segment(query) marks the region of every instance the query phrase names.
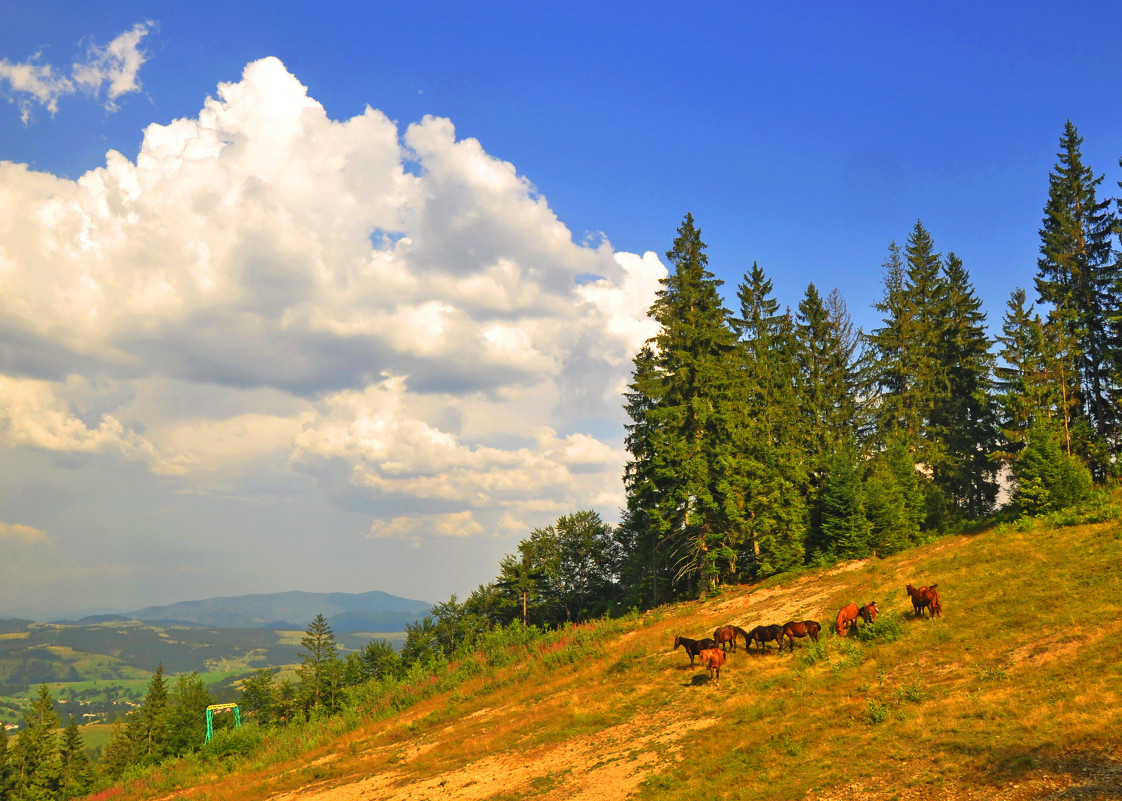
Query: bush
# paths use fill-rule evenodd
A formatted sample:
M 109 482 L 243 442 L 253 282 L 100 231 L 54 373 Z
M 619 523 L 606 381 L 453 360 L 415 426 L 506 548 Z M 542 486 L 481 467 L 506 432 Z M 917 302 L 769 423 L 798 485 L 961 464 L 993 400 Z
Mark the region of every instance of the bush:
M 227 757 L 246 757 L 255 753 L 262 743 L 264 738 L 263 730 L 259 726 L 253 725 L 244 725 L 233 729 L 217 730 L 212 739 L 204 747 L 202 752 L 205 757 L 211 759 L 221 759 Z
M 875 620 L 869 623 L 862 623 L 857 630 L 857 637 L 863 643 L 872 643 L 879 639 L 889 643 L 897 641 L 903 634 L 903 630 L 900 613 L 894 610 L 879 615 Z
M 1047 523 L 1054 526 L 1068 526 L 1113 521 L 1122 518 L 1122 506 L 1108 493 L 1101 489 L 1092 493 L 1081 503 L 1049 514 L 1046 518 Z
M 864 716 L 865 722 L 871 725 L 883 723 L 888 718 L 888 706 L 875 699 L 871 698 L 867 700 L 866 711 Z
M 1016 489 L 1012 499 L 1023 515 L 1036 516 L 1067 508 L 1085 500 L 1090 493 L 1092 481 L 1090 472 L 1079 459 L 1065 453 L 1061 446 L 1058 434 L 1048 425 L 1037 425 L 1029 432 L 1026 446 L 1012 466 Z

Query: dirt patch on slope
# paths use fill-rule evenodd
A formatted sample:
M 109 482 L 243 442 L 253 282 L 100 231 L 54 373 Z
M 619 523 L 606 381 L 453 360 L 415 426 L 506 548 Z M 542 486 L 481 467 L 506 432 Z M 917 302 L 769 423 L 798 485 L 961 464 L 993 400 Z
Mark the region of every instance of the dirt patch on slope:
M 614 726 L 594 734 L 520 752 L 506 752 L 485 757 L 462 767 L 420 780 L 395 770 L 384 771 L 360 781 L 334 786 L 307 787 L 295 792 L 274 796 L 274 801 L 417 801 L 421 799 L 449 799 L 453 801 L 479 801 L 499 795 L 565 799 L 573 801 L 617 801 L 633 794 L 646 777 L 661 766 L 678 759 L 684 737 L 718 723 L 714 718 L 696 720 L 676 719 L 672 713 L 662 712 L 645 720 L 640 730 L 631 722 Z M 416 750 L 422 753 L 440 745 L 426 742 Z

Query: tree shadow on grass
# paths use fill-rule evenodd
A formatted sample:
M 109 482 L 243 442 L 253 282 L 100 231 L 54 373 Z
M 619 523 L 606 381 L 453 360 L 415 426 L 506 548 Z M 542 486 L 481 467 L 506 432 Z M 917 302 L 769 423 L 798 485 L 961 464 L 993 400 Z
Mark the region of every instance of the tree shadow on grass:
M 1036 777 L 1063 777 L 1071 783 L 1046 795 L 1048 799 L 1071 801 L 1086 801 L 1122 798 L 1122 744 L 1116 744 L 1109 747 L 1084 750 L 1069 749 L 1058 753 L 1038 750 L 1010 751 L 1001 756 L 993 766 L 993 775 L 997 783 L 1019 782 Z

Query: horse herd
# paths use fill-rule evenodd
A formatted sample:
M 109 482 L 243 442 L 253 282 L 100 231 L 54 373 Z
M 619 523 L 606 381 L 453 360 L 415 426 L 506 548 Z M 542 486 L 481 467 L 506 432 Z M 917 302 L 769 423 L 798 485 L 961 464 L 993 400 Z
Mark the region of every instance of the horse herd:
M 785 637 L 789 642 L 790 651 L 794 651 L 794 639 L 809 636 L 814 642 L 818 641 L 821 625 L 813 619 L 782 624 L 760 625 L 748 631 L 731 624 L 718 627 L 711 638 L 694 639 L 681 636 L 675 636 L 673 651 L 681 645 L 690 657 L 690 664 L 693 668 L 695 658 L 699 658 L 701 667 L 709 669 L 710 681 L 718 687 L 720 671 L 725 662 L 727 647 L 730 643 L 735 654 L 738 636 L 743 638 L 746 650 L 755 641 L 759 651 L 766 652 L 766 642 L 777 642 L 777 653 L 782 653 Z M 852 628 L 856 629 L 858 619 L 871 624 L 880 611 L 875 601 L 859 607 L 856 603 L 851 603 L 838 610 L 835 623 L 836 633 L 842 637 Z M 915 616 L 919 617 L 928 610 L 932 617 L 941 615 L 941 601 L 936 584 L 917 588 L 908 583 L 905 590 L 911 599 Z

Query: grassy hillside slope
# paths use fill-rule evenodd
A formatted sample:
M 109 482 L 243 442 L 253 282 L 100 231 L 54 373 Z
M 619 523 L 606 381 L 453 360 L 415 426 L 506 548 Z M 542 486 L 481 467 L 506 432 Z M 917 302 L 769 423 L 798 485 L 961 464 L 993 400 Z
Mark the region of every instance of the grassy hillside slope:
M 760 585 L 729 589 L 714 599 L 662 608 L 629 620 L 597 622 L 532 644 L 514 664 L 491 668 L 482 656 L 464 682 L 392 712 L 388 701 L 370 706 L 364 716 L 284 735 L 247 761 L 234 756 L 205 768 L 162 773 L 126 787 L 122 798 L 168 796 L 207 799 L 281 798 L 294 801 L 563 798 L 924 799 L 1120 798 L 1122 789 L 1122 524 L 1116 521 L 1067 527 L 1005 526 L 966 536 L 953 536 L 896 556 L 774 579 Z M 793 654 L 731 652 L 718 688 L 672 644 L 675 635 L 708 636 L 720 624 L 752 625 L 813 617 L 827 624 L 843 603 L 879 601 L 878 635 L 867 641 L 828 635 L 818 649 L 799 642 Z M 942 620 L 915 620 L 903 586 L 938 583 L 944 608 Z

